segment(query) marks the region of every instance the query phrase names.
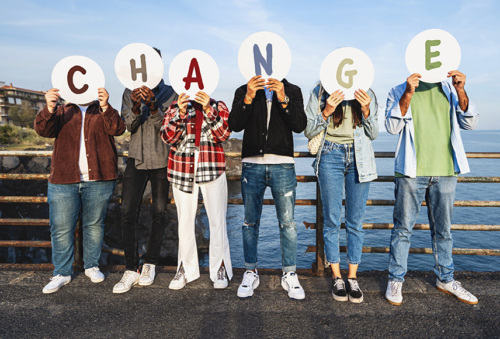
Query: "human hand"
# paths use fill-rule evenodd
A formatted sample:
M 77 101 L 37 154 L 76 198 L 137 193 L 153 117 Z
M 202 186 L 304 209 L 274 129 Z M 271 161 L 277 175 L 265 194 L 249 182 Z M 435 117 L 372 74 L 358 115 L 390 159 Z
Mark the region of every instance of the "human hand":
M 366 91 L 362 90 L 363 89 L 358 89 L 354 94 L 356 100 L 360 103 L 361 107 L 361 112 L 366 120 L 370 113 L 370 108 L 371 98 Z
M 278 101 L 283 102 L 285 99 L 285 95 L 284 86 L 282 82 L 276 79 L 270 78 L 269 78 L 266 84 L 267 88 L 271 91 L 275 91 L 278 99 Z
M 102 111 L 104 111 L 106 110 L 108 106 L 109 94 L 105 88 L 99 88 L 98 91 L 98 100 Z
M 203 91 L 199 91 L 198 93 L 197 91 L 195 98 L 195 102 L 199 103 L 203 108 L 203 112 L 204 110 L 207 114 L 209 110 L 210 112 L 210 96 L 204 92 Z
M 265 84 L 265 80 L 264 79 L 263 80 L 261 75 L 258 75 L 253 77 L 248 81 L 247 86 L 247 91 L 245 97 L 251 102 L 255 97 L 257 91 L 263 89 L 264 89 Z
M 134 104 L 140 104 L 141 96 L 141 88 L 135 88 L 130 94 L 131 99 Z
M 59 90 L 60 89 L 52 88 L 45 94 L 45 97 L 47 108 L 51 114 L 55 112 L 55 108 L 60 97 Z
M 187 112 L 187 105 L 189 101 L 189 96 L 184 93 L 181 93 L 178 98 L 177 103 L 181 117 L 185 117 L 184 116 Z
M 155 99 L 155 96 L 151 89 L 143 85 L 140 89 L 141 93 L 141 97 L 144 101 L 145 104 L 148 105 Z
M 464 89 L 466 78 L 465 74 L 464 74 L 457 70 L 455 70 L 448 72 L 448 77 L 452 77 L 452 83 L 455 88 L 457 91 L 457 92 Z
M 407 78 L 406 87 L 405 93 L 406 92 L 412 95 L 414 94 L 415 90 L 419 85 L 419 78 L 421 78 L 421 75 L 417 73 L 414 73 Z
M 323 111 L 323 117 L 325 121 L 326 121 L 329 116 L 333 113 L 339 104 L 341 104 L 345 97 L 344 93 L 339 90 L 335 90 L 327 99 L 325 108 Z

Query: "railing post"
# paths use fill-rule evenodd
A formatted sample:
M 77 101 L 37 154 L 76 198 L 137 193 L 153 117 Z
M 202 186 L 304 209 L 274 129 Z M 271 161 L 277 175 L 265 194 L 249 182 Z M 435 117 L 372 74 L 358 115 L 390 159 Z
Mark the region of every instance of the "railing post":
M 75 255 L 74 268 L 78 270 L 83 270 L 84 263 L 83 262 L 83 246 L 82 225 L 82 220 L 81 215 L 80 215 L 77 221 L 76 227 L 75 230 L 75 240 L 74 245 Z
M 323 211 L 319 184 L 317 181 L 316 186 L 316 262 L 314 262 L 312 266 L 313 274 L 319 276 L 323 276 L 325 273 L 325 261 L 324 250 L 323 227 Z

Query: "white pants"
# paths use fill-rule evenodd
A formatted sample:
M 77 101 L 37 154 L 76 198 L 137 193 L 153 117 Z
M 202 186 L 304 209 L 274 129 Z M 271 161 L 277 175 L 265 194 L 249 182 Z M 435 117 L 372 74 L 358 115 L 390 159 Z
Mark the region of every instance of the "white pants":
M 223 261 L 229 279 L 233 278 L 226 221 L 227 203 L 228 197 L 227 180 L 224 172 L 220 177 L 211 182 L 202 184 L 194 184 L 193 193 L 189 194 L 174 187 L 172 188 L 178 215 L 178 232 L 179 238 L 178 261 L 178 268 L 183 265 L 187 282 L 192 281 L 200 277 L 198 255 L 195 234 L 195 220 L 198 203 L 198 193 L 200 188 L 202 193 L 207 214 L 209 219 L 210 235 L 209 254 L 210 280 L 215 281 L 217 277 L 217 272 Z

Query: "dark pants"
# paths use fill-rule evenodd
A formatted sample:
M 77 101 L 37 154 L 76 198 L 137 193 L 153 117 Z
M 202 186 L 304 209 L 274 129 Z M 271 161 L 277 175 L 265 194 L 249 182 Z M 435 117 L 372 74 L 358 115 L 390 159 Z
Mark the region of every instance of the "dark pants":
M 151 181 L 152 195 L 152 226 L 147 245 L 146 253 L 144 259 L 145 263 L 152 264 L 157 264 L 166 223 L 166 219 L 169 187 L 167 176 L 167 167 L 153 170 L 138 170 L 135 166 L 135 159 L 128 158 L 126 167 L 123 178 L 122 201 L 122 233 L 125 256 L 126 269 L 136 271 L 139 264 L 139 257 L 137 239 L 137 221 L 139 214 L 142 197 L 148 181 Z

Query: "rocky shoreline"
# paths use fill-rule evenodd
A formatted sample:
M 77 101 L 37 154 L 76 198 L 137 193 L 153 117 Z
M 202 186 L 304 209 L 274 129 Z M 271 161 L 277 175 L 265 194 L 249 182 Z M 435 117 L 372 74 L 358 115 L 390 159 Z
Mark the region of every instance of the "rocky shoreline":
M 46 174 L 50 173 L 50 165 L 51 159 L 46 157 L 0 157 L 0 172 L 5 173 L 17 173 Z M 176 263 L 178 246 L 177 221 L 176 209 L 174 205 L 168 205 L 167 224 L 163 238 L 159 264 L 170 265 Z M 0 248 L 0 262 L 9 263 L 50 263 L 51 254 L 49 248 L 10 248 Z M 0 180 L 0 196 L 46 196 L 47 190 L 47 182 L 43 180 Z M 0 218 L 33 218 L 48 219 L 49 208 L 47 204 L 20 204 L 2 203 L 0 207 Z M 109 203 L 105 229 L 104 243 L 107 247 L 122 249 L 121 222 L 121 207 L 119 203 Z M 48 227 L 38 226 L 8 226 L 0 228 L 0 238 L 7 240 L 50 240 L 50 231 Z M 145 246 L 151 227 L 151 204 L 142 204 L 140 214 L 138 218 L 139 251 L 142 255 L 146 250 Z M 208 249 L 208 240 L 205 236 L 208 225 L 204 225 L 199 215 L 200 208 L 196 220 L 196 238 L 199 251 L 205 253 Z M 236 175 L 241 173 L 241 158 L 226 158 L 228 175 Z M 121 179 L 126 163 L 126 158 L 120 157 L 118 163 L 119 178 L 113 197 L 118 199 L 121 195 L 122 183 Z M 112 265 L 123 264 L 124 258 L 102 252 L 101 263 L 105 265 Z M 241 140 L 230 139 L 223 143 L 226 152 L 241 152 Z M 128 151 L 128 138 L 121 138 L 116 141 L 118 152 Z M 147 199 L 151 197 L 151 188 L 149 182 L 143 197 Z M 50 146 L 45 150 L 51 150 Z

